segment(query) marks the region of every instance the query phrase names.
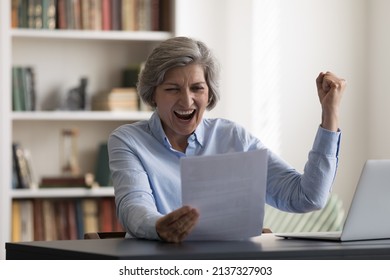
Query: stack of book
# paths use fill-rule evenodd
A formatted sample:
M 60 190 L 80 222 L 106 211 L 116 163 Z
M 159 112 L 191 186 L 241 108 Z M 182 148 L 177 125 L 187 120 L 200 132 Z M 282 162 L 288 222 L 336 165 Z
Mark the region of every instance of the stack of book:
M 95 96 L 92 100 L 92 110 L 99 111 L 139 111 L 139 98 L 135 87 L 129 87 L 127 88 L 113 88 L 109 93 L 105 93 Z

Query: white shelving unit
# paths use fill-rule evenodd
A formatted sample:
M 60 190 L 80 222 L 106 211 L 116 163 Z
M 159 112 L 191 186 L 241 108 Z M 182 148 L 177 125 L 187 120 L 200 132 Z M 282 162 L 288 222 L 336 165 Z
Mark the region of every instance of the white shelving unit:
M 79 188 L 67 189 L 34 189 L 18 190 L 12 189 L 12 155 L 11 150 L 12 142 L 17 141 L 30 150 L 37 180 L 43 175 L 57 175 L 60 169 L 59 152 L 59 136 L 62 128 L 76 127 L 80 130 L 79 142 L 81 172 L 92 172 L 97 147 L 102 141 L 106 141 L 110 132 L 122 124 L 150 118 L 151 112 L 58 111 L 53 109 L 70 88 L 77 86 L 80 77 L 88 77 L 87 93 L 89 99 L 93 95 L 119 85 L 121 69 L 144 61 L 152 48 L 158 43 L 172 36 L 171 32 L 156 32 L 138 31 L 134 32 L 116 31 L 41 30 L 27 29 L 11 29 L 11 20 L 11 1 L 0 1 L 0 19 L 3 24 L 0 25 L 0 127 L 1 135 L 0 142 L 0 164 L 2 173 L 0 177 L 0 243 L 3 248 L 0 252 L 0 260 L 5 258 L 4 244 L 11 240 L 12 200 L 17 199 L 52 198 L 79 198 L 113 196 L 113 187 L 105 187 L 86 189 Z M 11 97 L 11 69 L 13 65 L 33 66 L 36 77 L 37 111 L 29 112 L 13 112 Z
M 44 112 L 13 112 L 11 116 L 13 121 L 56 121 L 60 120 L 75 121 L 120 121 L 129 120 L 146 119 L 151 116 L 151 112 L 131 112 L 115 111 L 111 112 L 95 111 L 89 111 L 61 112 Z
M 66 189 L 60 188 L 42 189 L 38 189 L 12 190 L 11 193 L 12 199 L 20 199 L 43 198 L 67 198 L 90 197 L 102 197 L 113 196 L 114 192 L 113 187 L 99 187 L 97 188 L 86 189 L 84 188 L 76 188 Z

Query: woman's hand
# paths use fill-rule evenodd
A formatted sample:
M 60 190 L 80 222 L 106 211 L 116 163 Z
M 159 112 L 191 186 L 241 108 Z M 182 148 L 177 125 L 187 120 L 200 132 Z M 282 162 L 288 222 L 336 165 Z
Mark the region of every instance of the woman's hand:
M 318 94 L 322 108 L 322 121 L 321 126 L 326 129 L 332 131 L 337 131 L 339 128 L 339 109 L 342 96 L 346 86 L 346 81 L 330 72 L 321 72 L 316 80 Z
M 198 221 L 199 217 L 199 213 L 196 209 L 189 206 L 184 206 L 164 216 L 157 220 L 156 225 L 156 230 L 161 239 L 168 242 L 178 243 L 183 241 L 193 229 Z

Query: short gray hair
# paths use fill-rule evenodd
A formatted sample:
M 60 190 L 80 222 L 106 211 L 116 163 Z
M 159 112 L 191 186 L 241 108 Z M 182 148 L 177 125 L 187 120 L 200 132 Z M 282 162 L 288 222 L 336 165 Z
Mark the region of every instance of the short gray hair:
M 219 66 L 217 61 L 210 49 L 202 42 L 186 37 L 175 37 L 166 40 L 156 47 L 149 56 L 142 71 L 139 75 L 137 86 L 138 93 L 143 102 L 155 108 L 154 97 L 155 89 L 158 85 L 162 84 L 167 71 L 173 68 L 193 64 L 198 64 L 203 68 L 207 85 L 209 89 L 209 102 L 207 107 L 208 111 L 214 108 L 220 97 L 219 92 Z

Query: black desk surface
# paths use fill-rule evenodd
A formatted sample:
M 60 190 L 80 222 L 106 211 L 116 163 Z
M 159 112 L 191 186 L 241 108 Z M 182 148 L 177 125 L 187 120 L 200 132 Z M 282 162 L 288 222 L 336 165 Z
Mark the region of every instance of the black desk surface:
M 180 259 L 184 260 L 195 259 L 274 259 L 390 259 L 390 239 L 366 241 L 340 242 L 282 239 L 271 234 L 264 234 L 246 241 L 189 241 L 178 244 L 165 243 L 157 241 L 130 239 L 101 239 L 79 240 L 47 241 L 43 241 L 12 243 L 6 243 L 6 259 L 41 259 L 45 260 L 58 259 L 64 260 L 69 259 L 138 259 L 164 259 L 171 260 Z

